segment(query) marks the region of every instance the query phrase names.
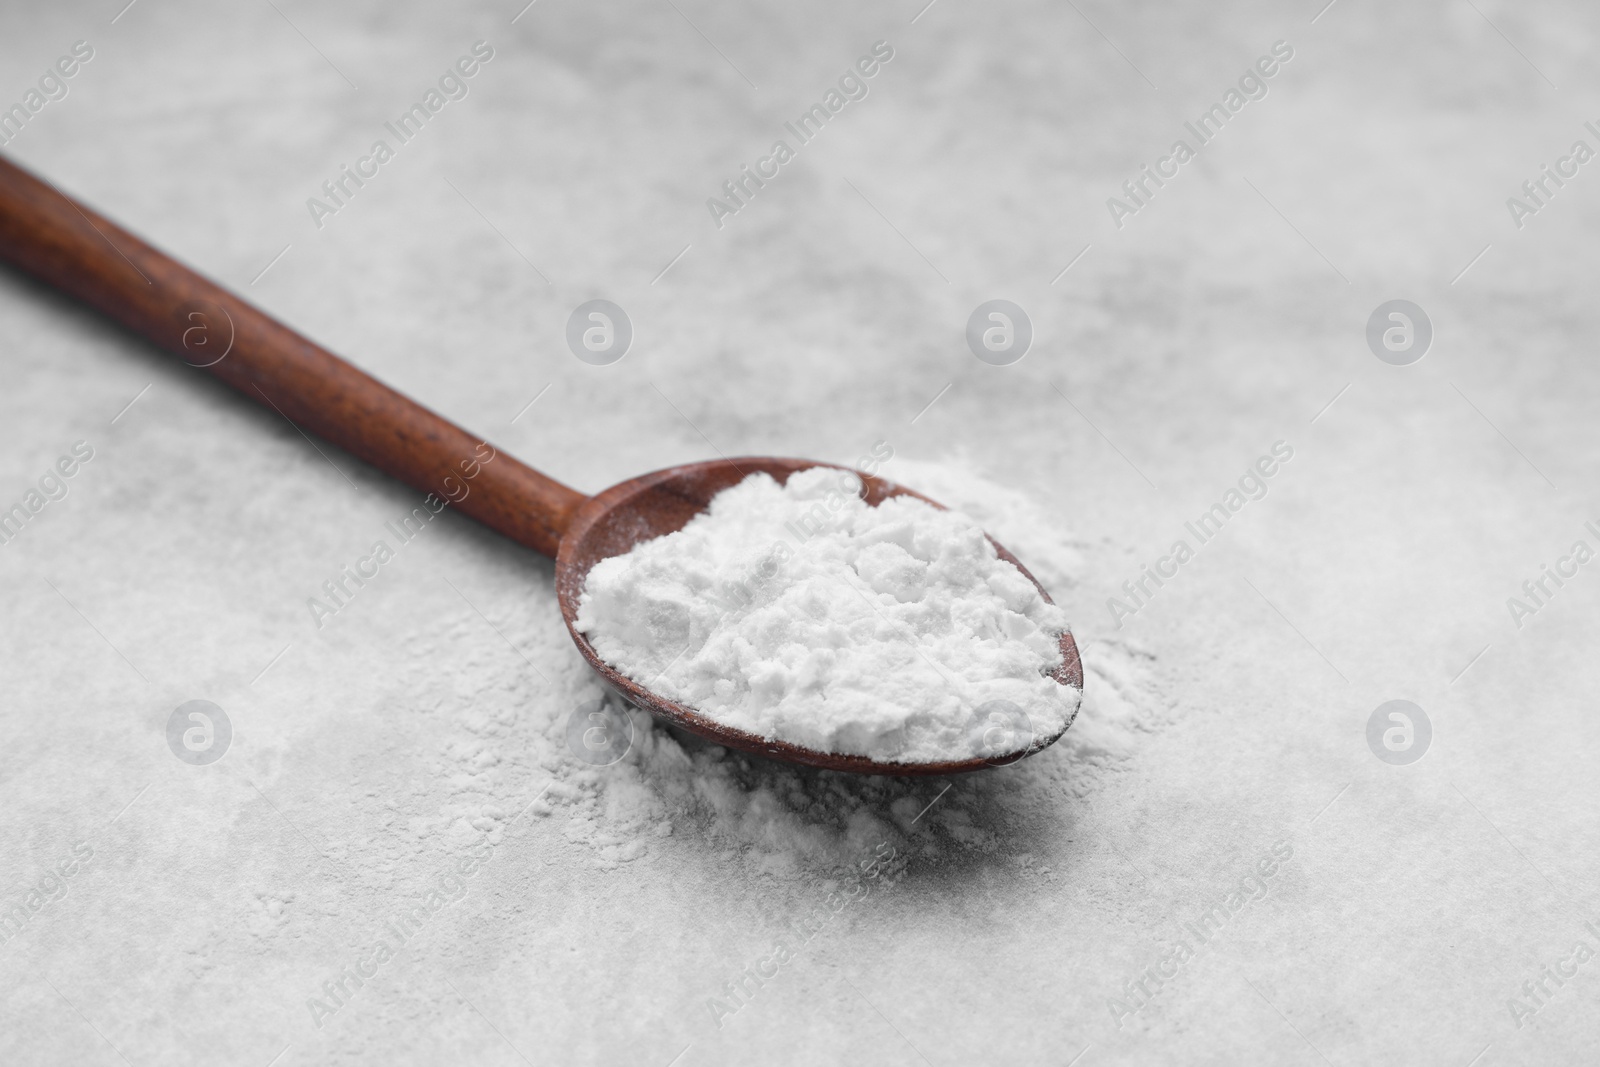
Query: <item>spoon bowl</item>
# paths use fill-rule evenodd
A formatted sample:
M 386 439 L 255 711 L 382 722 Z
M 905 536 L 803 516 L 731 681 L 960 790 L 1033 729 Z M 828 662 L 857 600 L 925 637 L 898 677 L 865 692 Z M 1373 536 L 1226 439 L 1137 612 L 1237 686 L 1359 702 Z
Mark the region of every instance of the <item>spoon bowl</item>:
M 948 774 L 1007 764 L 1048 746 L 1060 736 L 1032 737 L 1027 747 L 988 758 L 922 763 L 881 762 L 858 756 L 816 751 L 731 728 L 648 690 L 604 663 L 574 623 L 585 579 L 592 565 L 646 540 L 677 531 L 707 507 L 713 495 L 760 470 L 782 483 L 795 471 L 825 465 L 797 459 L 753 458 L 696 463 L 641 475 L 590 498 L 527 466 L 380 382 L 26 171 L 0 158 L 0 259 L 63 291 L 295 424 L 518 543 L 555 559 L 559 607 L 579 650 L 604 682 L 630 703 L 710 741 L 773 759 L 848 772 L 894 775 Z M 1057 683 L 1081 689 L 1084 675 L 1072 635 L 1062 634 L 1062 662 L 1052 675 Z M 863 476 L 869 506 L 902 494 L 939 504 L 885 479 Z M 1017 559 L 995 542 L 997 553 L 1038 584 Z
M 883 762 L 862 756 L 818 751 L 776 739 L 768 739 L 728 726 L 656 693 L 604 662 L 575 623 L 587 573 L 600 560 L 626 553 L 638 543 L 678 531 L 707 508 L 712 497 L 757 472 L 767 473 L 782 485 L 792 473 L 817 466 L 847 469 L 807 460 L 766 457 L 743 457 L 688 464 L 650 473 L 620 483 L 578 505 L 562 537 L 556 559 L 555 585 L 561 613 L 577 648 L 606 685 L 628 703 L 700 737 L 734 749 L 787 762 L 852 773 L 891 775 L 944 775 L 974 771 L 1015 762 L 1056 742 L 1067 726 L 1049 736 L 1034 735 L 1027 746 L 1014 752 L 960 760 L 918 763 Z M 890 497 L 911 496 L 941 508 L 937 501 L 889 480 L 854 472 L 865 484 L 864 502 L 874 507 Z M 1081 690 L 1084 680 L 1078 651 L 1071 633 L 1061 634 L 1062 662 L 1051 675 L 1057 683 Z M 1049 594 L 1010 552 L 990 538 L 999 556 L 1016 566 L 1050 603 Z

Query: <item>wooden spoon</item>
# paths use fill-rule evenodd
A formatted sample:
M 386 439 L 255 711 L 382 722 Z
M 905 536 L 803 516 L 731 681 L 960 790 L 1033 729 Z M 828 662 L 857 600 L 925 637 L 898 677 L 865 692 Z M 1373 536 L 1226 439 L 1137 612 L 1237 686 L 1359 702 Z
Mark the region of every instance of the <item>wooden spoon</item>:
M 555 584 L 561 611 L 578 649 L 603 680 L 629 703 L 717 744 L 784 761 L 849 772 L 892 775 L 947 775 L 1010 763 L 1052 744 L 1060 735 L 1034 736 L 1025 748 L 989 757 L 933 763 L 889 763 L 855 755 L 822 752 L 736 730 L 653 693 L 603 662 L 574 624 L 586 574 L 596 562 L 683 527 L 714 495 L 759 470 L 782 482 L 794 471 L 825 465 L 806 460 L 758 457 L 689 464 L 632 478 L 590 497 L 548 478 L 384 385 L 25 171 L 0 158 L 0 256 L 275 411 L 298 425 L 418 490 L 432 494 L 504 536 L 555 560 Z M 1084 675 L 1072 635 L 1062 634 L 1063 662 L 1051 676 L 1060 684 L 1081 689 Z M 887 480 L 865 475 L 867 503 L 874 506 L 893 495 L 922 496 Z M 1039 584 L 1008 551 L 995 542 L 998 554 Z

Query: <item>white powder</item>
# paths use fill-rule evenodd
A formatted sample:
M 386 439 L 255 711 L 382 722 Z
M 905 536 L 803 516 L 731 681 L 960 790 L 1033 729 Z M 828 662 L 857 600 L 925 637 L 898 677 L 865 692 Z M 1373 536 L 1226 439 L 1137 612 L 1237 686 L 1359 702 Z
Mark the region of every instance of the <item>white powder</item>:
M 1067 628 L 1066 619 L 1015 566 L 1001 559 L 973 519 L 901 496 L 871 508 L 859 498 L 859 478 L 830 467 L 793 473 L 784 486 L 760 472 L 715 496 L 708 509 L 676 533 L 639 544 L 628 553 L 599 562 L 589 573 L 576 622 L 604 661 L 654 691 L 741 731 L 818 750 L 896 762 L 926 762 L 994 755 L 987 708 L 1002 700 L 1023 710 L 1028 719 L 1014 735 L 1017 746 L 1061 732 L 1078 708 L 1080 693 L 1046 676 L 1061 663 L 1059 637 Z
M 374 734 L 358 716 L 347 721 L 351 736 L 335 749 L 359 752 L 362 766 L 384 766 L 414 782 L 412 800 L 399 806 L 375 785 L 361 802 L 364 818 L 391 831 L 356 849 L 363 870 L 386 871 L 397 861 L 383 849 L 420 852 L 439 833 L 466 844 L 485 831 L 497 845 L 503 836 L 537 835 L 545 819 L 602 870 L 655 862 L 683 847 L 708 849 L 767 886 L 773 907 L 813 903 L 809 880 L 852 868 L 884 840 L 923 863 L 979 854 L 1022 877 L 1040 877 L 1029 863 L 1029 841 L 1071 820 L 1072 798 L 1095 797 L 1130 767 L 1140 746 L 1178 714 L 1156 659 L 1120 632 L 1099 637 L 1079 633 L 1086 683 L 1081 710 L 1063 739 L 1044 753 L 989 773 L 959 776 L 947 782 L 830 773 L 754 758 L 668 731 L 646 713 L 632 712 L 636 742 L 624 760 L 601 768 L 575 758 L 569 747 L 569 718 L 605 692 L 561 623 L 552 584 L 534 577 L 529 596 L 498 602 L 489 610 L 525 657 L 485 638 L 485 622 L 441 582 L 427 624 L 398 635 L 391 682 L 369 697 L 375 710 L 400 703 L 422 711 L 406 728 Z M 1126 564 L 1122 547 L 1077 536 L 1054 496 L 995 482 L 959 459 L 929 462 L 895 457 L 887 474 L 972 517 L 1015 553 L 1057 598 L 1071 603 L 1087 574 Z M 529 585 L 528 570 L 517 553 L 470 559 L 490 584 Z M 326 759 L 330 741 L 321 733 L 301 741 L 286 763 Z M 457 551 L 441 540 L 435 551 Z

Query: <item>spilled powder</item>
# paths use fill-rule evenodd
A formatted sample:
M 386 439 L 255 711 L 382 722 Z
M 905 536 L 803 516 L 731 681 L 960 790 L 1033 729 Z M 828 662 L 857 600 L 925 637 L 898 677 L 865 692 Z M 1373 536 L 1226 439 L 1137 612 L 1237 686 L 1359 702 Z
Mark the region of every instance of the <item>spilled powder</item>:
M 604 869 L 653 859 L 665 841 L 681 833 L 785 887 L 850 866 L 886 839 L 904 856 L 935 859 L 972 851 L 1013 853 L 1020 872 L 1030 863 L 1024 843 L 1032 826 L 1053 823 L 1069 798 L 1093 795 L 1129 761 L 1142 734 L 1162 728 L 1175 714 L 1152 657 L 1119 634 L 1105 638 L 1078 636 L 1086 675 L 1082 706 L 1072 726 L 1054 746 L 1010 766 L 942 781 L 844 775 L 749 758 L 663 726 L 643 712 L 633 712 L 634 746 L 620 762 L 599 768 L 577 760 L 568 748 L 567 727 L 572 714 L 605 694 L 560 621 L 552 587 L 527 584 L 527 572 L 506 563 L 505 582 L 529 589 L 529 595 L 509 601 L 496 625 L 516 636 L 519 657 L 483 638 L 483 621 L 467 610 L 441 616 L 407 643 L 411 671 L 396 679 L 400 700 L 449 724 L 444 746 L 429 740 L 428 766 L 448 795 L 431 814 L 409 817 L 410 834 L 500 838 L 525 832 L 531 818 L 553 822 L 567 842 Z M 1016 555 L 1069 612 L 1077 584 L 1089 569 L 1121 560 L 1113 548 L 1076 540 L 1062 518 L 1047 511 L 1052 502 L 991 481 L 961 462 L 917 462 L 895 458 L 881 473 L 969 515 Z M 380 760 L 405 765 L 414 742 L 399 737 L 377 741 Z
M 865 756 L 881 762 L 917 763 L 992 757 L 1026 749 L 1037 738 L 1055 738 L 1069 724 L 1082 694 L 1048 676 L 1061 665 L 1060 639 L 1067 619 L 1016 566 L 1000 557 L 976 520 L 904 495 L 871 507 L 861 498 L 862 482 L 854 472 L 820 467 L 792 474 L 783 485 L 760 472 L 721 492 L 684 528 L 597 563 L 588 574 L 576 621 L 603 660 L 653 691 L 743 732 L 820 751 Z

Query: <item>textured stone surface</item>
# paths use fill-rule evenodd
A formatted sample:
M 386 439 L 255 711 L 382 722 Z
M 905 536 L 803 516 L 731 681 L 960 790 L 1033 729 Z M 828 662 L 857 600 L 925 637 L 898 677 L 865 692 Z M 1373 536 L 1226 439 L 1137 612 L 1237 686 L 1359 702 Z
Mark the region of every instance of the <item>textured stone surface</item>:
M 29 916 L 0 950 L 0 1060 L 9 1063 L 567 1063 L 922 1062 L 1542 1064 L 1579 1061 L 1595 1045 L 1596 962 L 1518 1019 L 1507 1004 L 1596 924 L 1594 567 L 1585 567 L 1518 629 L 1505 604 L 1595 521 L 1594 192 L 1587 166 L 1519 231 L 1504 202 L 1595 118 L 1592 17 L 1578 4 L 1315 8 L 1260 4 L 882 5 L 534 4 L 201 5 L 145 1 L 130 7 L 12 5 L 0 38 L 0 104 L 8 105 L 78 39 L 96 54 L 4 151 L 400 389 L 581 490 L 719 452 L 853 460 L 880 439 L 897 451 L 886 473 L 922 488 L 952 460 L 1033 500 L 1060 536 L 992 490 L 998 532 L 1074 616 L 1089 679 L 1084 716 L 1058 747 L 1015 768 L 936 785 L 832 779 L 724 758 L 648 727 L 621 764 L 588 769 L 566 750 L 567 716 L 599 693 L 559 624 L 548 564 L 446 513 L 319 631 L 305 602 L 415 505 L 414 495 L 24 280 L 0 275 L 0 505 L 9 506 L 79 439 L 95 456 L 0 555 L 0 906 Z M 1105 203 L 1280 38 L 1296 53 L 1207 149 L 1118 230 Z M 896 50 L 869 88 L 719 230 L 704 205 L 880 39 Z M 304 205 L 478 39 L 495 57 L 320 230 Z M 1105 606 L 1280 439 L 1295 457 L 1120 630 Z M 717 1021 L 707 1004 L 884 842 L 898 883 L 836 913 L 742 1008 Z M 465 855 L 487 856 L 438 913 L 319 1027 L 307 1004 Z M 637 336 L 621 362 L 591 367 L 565 350 L 567 314 L 595 296 L 626 308 Z M 994 297 L 1026 308 L 1036 337 L 1021 363 L 989 367 L 966 349 L 967 314 Z M 1363 339 L 1371 309 L 1395 297 L 1420 303 L 1437 333 L 1421 363 L 1385 366 Z M 1367 749 L 1367 717 L 1391 698 L 1425 708 L 1434 738 L 1420 763 L 1391 767 Z M 220 762 L 192 767 L 167 747 L 170 712 L 196 698 L 225 708 L 234 737 Z M 1279 842 L 1294 853 L 1206 946 L 1186 932 Z M 1109 1003 L 1184 936 L 1199 949 L 1120 1027 Z M 93 853 L 59 889 L 29 897 L 80 845 Z

